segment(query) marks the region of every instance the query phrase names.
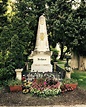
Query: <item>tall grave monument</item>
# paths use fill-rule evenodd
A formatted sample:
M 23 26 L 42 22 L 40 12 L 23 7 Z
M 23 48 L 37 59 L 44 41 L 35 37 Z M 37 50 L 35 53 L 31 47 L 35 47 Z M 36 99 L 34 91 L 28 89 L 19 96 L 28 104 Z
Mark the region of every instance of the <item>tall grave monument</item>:
M 52 72 L 51 57 L 51 51 L 49 49 L 48 37 L 47 33 L 46 24 L 46 20 L 44 16 L 43 15 L 39 17 L 38 29 L 37 34 L 36 43 L 34 51 L 33 50 L 30 56 L 30 59 L 33 59 L 33 62 L 31 66 L 31 72 Z

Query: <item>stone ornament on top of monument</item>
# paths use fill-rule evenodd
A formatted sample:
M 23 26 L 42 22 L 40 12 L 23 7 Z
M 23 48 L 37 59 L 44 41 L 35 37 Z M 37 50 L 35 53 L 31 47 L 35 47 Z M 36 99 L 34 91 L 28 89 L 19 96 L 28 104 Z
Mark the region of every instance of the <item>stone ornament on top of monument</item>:
M 46 24 L 46 20 L 44 16 L 42 14 L 39 18 L 38 28 L 36 40 L 36 45 L 34 51 L 33 50 L 30 56 L 30 59 L 33 59 L 33 64 L 31 66 L 31 72 L 52 72 L 51 57 L 51 51 L 49 49 L 48 37 L 47 33 Z

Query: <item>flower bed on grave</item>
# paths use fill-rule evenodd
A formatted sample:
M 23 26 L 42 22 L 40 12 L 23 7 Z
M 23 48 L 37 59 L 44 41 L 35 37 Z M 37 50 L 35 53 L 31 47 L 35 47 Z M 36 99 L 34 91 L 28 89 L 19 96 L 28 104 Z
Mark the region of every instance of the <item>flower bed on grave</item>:
M 23 93 L 27 94 L 25 93 L 31 93 L 33 95 L 46 97 L 47 96 L 52 96 L 57 95 L 61 93 L 61 89 L 60 88 L 61 84 L 55 77 L 51 76 L 49 77 L 43 77 L 35 78 L 31 81 L 29 81 L 25 80 L 27 79 L 23 80 Z
M 51 76 L 47 75 L 49 76 L 42 76 L 41 78 L 41 76 L 37 78 L 36 77 L 34 78 L 30 81 L 28 81 L 27 77 L 25 80 L 23 77 L 23 91 L 21 91 L 25 94 L 29 93 L 33 95 L 33 96 L 36 95 L 34 96 L 44 97 L 51 96 L 55 96 L 59 94 L 64 92 L 71 91 L 77 88 L 77 84 L 73 82 L 75 81 L 74 80 L 66 79 L 65 79 L 61 82 L 58 81 L 57 78 L 56 79 L 54 75 L 49 75 Z

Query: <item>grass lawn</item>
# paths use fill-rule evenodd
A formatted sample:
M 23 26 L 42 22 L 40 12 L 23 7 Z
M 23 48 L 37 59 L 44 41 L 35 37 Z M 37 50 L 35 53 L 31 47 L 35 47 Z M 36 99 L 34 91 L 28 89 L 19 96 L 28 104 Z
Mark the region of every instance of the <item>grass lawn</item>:
M 81 88 L 86 90 L 86 71 L 81 71 L 83 72 L 79 71 L 74 71 L 74 74 L 73 72 L 71 76 L 74 80 L 75 78 L 78 82 L 78 86 Z
M 74 70 L 74 73 L 72 73 L 71 77 L 74 79 L 78 81 L 78 86 L 81 88 L 86 90 L 86 71 L 84 71 Z M 64 69 L 64 66 L 66 62 L 66 60 L 62 61 L 63 60 L 58 60 L 57 65 L 62 68 Z
M 58 60 L 57 63 L 58 66 L 64 69 L 64 66 L 66 62 L 66 60 Z

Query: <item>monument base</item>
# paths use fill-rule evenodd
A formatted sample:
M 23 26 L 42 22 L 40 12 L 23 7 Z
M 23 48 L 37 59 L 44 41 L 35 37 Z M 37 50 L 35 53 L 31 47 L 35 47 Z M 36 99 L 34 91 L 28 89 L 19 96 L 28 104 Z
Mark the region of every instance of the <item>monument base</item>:
M 31 72 L 52 72 L 52 65 L 50 64 L 32 64 L 31 68 Z

